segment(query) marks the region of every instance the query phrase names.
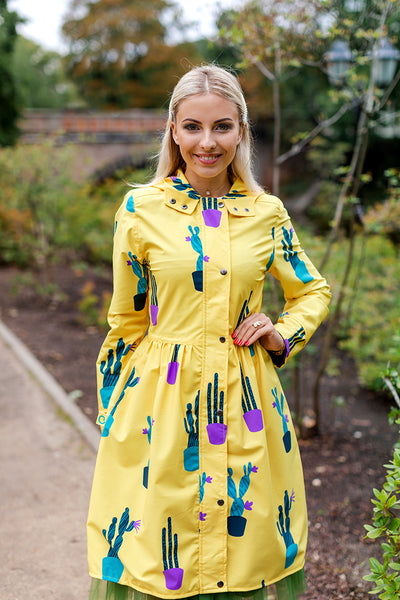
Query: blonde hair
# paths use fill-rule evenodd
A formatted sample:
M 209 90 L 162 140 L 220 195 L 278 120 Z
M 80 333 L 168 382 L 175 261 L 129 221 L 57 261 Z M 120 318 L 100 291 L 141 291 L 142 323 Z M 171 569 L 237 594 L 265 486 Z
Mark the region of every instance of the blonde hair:
M 232 102 L 237 106 L 239 117 L 239 123 L 243 131 L 241 140 L 237 148 L 235 156 L 231 164 L 228 168 L 228 172 L 232 177 L 241 179 L 249 191 L 262 191 L 261 187 L 256 181 L 253 174 L 252 161 L 253 141 L 248 120 L 247 108 L 241 87 L 236 77 L 226 69 L 213 65 L 193 67 L 189 72 L 182 76 L 174 88 L 170 101 L 168 118 L 159 153 L 156 172 L 151 184 L 158 183 L 165 178 L 175 174 L 180 167 L 184 171 L 185 164 L 182 158 L 179 147 L 173 139 L 171 123 L 175 122 L 178 108 L 180 103 L 189 96 L 197 95 L 216 94 Z

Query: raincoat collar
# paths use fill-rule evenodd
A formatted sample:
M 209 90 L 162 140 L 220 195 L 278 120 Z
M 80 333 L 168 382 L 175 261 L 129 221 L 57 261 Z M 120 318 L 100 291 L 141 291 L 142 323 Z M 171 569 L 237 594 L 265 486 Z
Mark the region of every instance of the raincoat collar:
M 168 177 L 166 180 L 166 194 L 164 204 L 181 213 L 192 214 L 200 201 L 204 211 L 208 208 L 213 208 L 226 206 L 229 213 L 235 216 L 255 216 L 254 204 L 257 194 L 247 192 L 243 182 L 239 179 L 235 179 L 229 192 L 222 197 L 216 198 L 201 197 L 192 187 L 188 182 L 183 172 L 180 169 L 175 176 Z

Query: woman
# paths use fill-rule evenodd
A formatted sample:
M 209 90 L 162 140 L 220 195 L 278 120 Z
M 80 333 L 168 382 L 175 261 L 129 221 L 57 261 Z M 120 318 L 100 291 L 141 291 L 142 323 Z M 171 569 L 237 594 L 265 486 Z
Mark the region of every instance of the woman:
M 304 588 L 304 562 L 307 532 L 307 516 L 301 462 L 290 414 L 275 368 L 283 365 L 303 347 L 328 312 L 329 288 L 302 250 L 282 202 L 264 192 L 254 180 L 251 169 L 251 140 L 245 102 L 237 79 L 222 68 L 207 66 L 192 69 L 178 83 L 171 98 L 169 117 L 154 180 L 147 186 L 129 191 L 116 216 L 114 246 L 114 292 L 109 314 L 110 329 L 98 357 L 99 423 L 102 430 L 88 519 L 89 568 L 92 578 L 91 599 L 135 599 L 145 594 L 163 598 L 207 597 L 218 594 L 217 600 L 239 595 L 266 600 L 269 586 L 276 584 L 279 599 L 295 599 Z M 287 301 L 277 324 L 260 311 L 266 271 L 280 280 Z

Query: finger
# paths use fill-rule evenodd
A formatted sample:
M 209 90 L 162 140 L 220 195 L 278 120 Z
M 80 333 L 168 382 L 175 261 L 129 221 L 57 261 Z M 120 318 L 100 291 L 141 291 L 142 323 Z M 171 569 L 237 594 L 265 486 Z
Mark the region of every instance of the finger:
M 246 318 L 237 329 L 234 333 L 234 337 L 236 345 L 243 345 L 249 342 L 256 341 L 259 337 L 267 332 L 271 322 L 269 318 L 262 313 L 255 313 Z

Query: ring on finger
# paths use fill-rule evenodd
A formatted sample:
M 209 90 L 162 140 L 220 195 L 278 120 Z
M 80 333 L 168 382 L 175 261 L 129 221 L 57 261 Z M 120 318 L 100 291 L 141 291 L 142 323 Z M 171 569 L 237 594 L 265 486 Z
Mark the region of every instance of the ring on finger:
M 256 328 L 260 327 L 261 325 L 262 327 L 262 322 L 260 321 L 255 321 L 254 323 L 253 321 L 253 326 Z

